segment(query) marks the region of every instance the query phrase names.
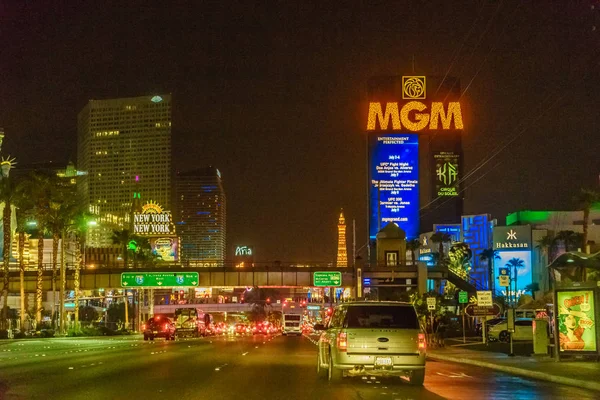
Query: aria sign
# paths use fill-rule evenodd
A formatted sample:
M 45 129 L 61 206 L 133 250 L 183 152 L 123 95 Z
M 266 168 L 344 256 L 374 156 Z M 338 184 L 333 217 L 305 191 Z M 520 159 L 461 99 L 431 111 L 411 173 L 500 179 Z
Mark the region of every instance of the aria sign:
M 253 251 L 252 247 L 246 246 L 236 246 L 235 251 L 235 256 L 237 257 L 241 256 L 244 257 L 251 256 L 253 255 Z
M 142 207 L 142 212 L 133 212 L 133 233 L 140 235 L 165 235 L 174 234 L 171 212 L 169 211 L 163 211 L 162 207 L 152 201 Z

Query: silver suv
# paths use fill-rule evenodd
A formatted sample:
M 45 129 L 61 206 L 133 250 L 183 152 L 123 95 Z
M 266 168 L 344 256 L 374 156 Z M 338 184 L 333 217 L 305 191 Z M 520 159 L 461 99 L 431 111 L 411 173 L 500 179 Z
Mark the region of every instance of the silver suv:
M 319 324 L 315 325 L 315 330 L 322 331 L 318 344 L 317 373 L 322 378 L 326 377 L 331 381 L 339 381 L 345 376 L 369 375 L 386 376 L 407 376 L 413 385 L 423 385 L 425 373 L 426 351 L 425 335 L 420 326 L 415 309 L 411 304 L 396 302 L 356 302 L 341 305 L 335 308 L 327 327 Z

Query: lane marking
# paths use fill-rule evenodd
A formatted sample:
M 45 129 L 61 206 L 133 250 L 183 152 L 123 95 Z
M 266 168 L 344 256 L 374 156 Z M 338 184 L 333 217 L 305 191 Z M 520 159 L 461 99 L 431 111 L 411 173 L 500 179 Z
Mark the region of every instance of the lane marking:
M 248 354 L 250 352 L 246 352 L 241 355 L 244 356 Z

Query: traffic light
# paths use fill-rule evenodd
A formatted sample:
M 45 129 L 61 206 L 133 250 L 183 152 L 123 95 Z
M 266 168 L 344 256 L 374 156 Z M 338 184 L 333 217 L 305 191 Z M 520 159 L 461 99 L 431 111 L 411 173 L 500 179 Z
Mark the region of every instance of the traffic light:
M 306 307 L 307 302 L 305 301 L 301 301 L 300 306 L 302 307 Z
M 327 316 L 331 316 L 333 311 L 334 310 L 330 307 L 331 308 L 327 308 L 326 312 Z
M 271 299 L 269 298 L 266 299 L 266 304 L 270 304 L 271 303 Z

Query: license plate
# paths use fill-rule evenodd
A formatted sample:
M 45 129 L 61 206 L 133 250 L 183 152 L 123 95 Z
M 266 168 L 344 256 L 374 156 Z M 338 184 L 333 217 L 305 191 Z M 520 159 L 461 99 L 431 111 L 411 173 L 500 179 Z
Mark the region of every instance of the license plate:
M 376 357 L 375 360 L 375 365 L 378 366 L 390 366 L 392 365 L 392 361 L 391 357 Z

